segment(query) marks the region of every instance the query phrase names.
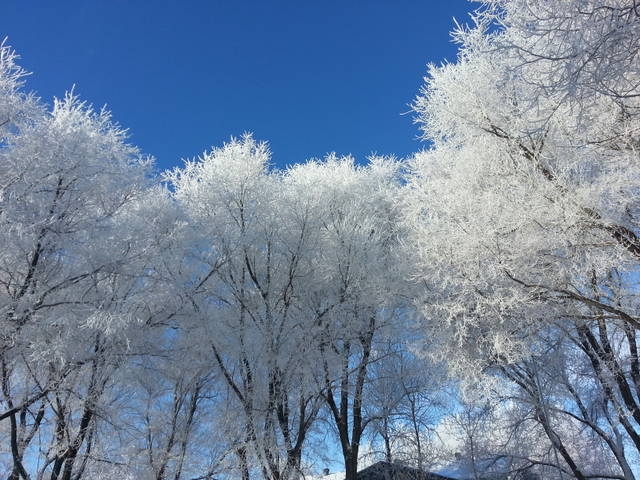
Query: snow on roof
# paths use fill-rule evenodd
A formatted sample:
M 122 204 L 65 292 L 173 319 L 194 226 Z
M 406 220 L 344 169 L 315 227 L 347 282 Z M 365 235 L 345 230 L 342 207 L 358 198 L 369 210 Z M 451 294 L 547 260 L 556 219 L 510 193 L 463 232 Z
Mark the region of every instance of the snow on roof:
M 476 461 L 475 467 L 466 461 L 461 461 L 451 464 L 444 468 L 435 471 L 436 474 L 455 480 L 464 480 L 473 479 L 478 477 L 482 479 L 495 479 L 504 477 L 505 473 L 509 471 L 509 463 L 506 457 L 497 456 L 495 457 L 489 457 Z
M 330 473 L 326 475 L 321 473 L 322 474 L 307 476 L 306 477 L 307 480 L 344 480 L 345 478 L 345 472 L 337 472 L 335 473 Z

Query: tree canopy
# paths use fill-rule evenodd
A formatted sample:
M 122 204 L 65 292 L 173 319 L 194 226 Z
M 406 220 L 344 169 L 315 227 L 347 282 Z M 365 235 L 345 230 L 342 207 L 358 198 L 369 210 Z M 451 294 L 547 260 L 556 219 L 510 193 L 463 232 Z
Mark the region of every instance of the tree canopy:
M 499 474 L 514 478 L 602 478 L 634 480 L 640 467 L 639 257 L 640 253 L 640 7 L 630 0 L 544 2 L 529 0 L 487 0 L 475 12 L 472 25 L 459 25 L 452 34 L 460 49 L 457 62 L 431 66 L 412 107 L 427 147 L 407 159 L 372 157 L 365 163 L 332 154 L 280 169 L 272 167 L 269 147 L 248 133 L 158 176 L 107 110 L 85 105 L 72 90 L 50 107 L 25 89 L 23 72 L 11 47 L 0 45 L 0 472 L 8 480 L 110 478 L 169 480 L 227 478 L 287 480 L 310 474 L 327 455 L 342 454 L 346 480 L 354 480 L 363 460 L 401 461 L 424 470 L 460 464 L 476 478 Z

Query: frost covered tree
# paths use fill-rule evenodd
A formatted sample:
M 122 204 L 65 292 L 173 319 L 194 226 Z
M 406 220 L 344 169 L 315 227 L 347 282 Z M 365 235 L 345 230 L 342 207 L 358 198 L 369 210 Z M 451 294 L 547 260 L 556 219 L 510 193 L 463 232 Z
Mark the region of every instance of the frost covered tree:
M 523 361 L 499 366 L 499 372 L 513 386 L 503 385 L 496 396 L 505 400 L 512 406 L 514 421 L 505 427 L 513 432 L 513 438 L 522 438 L 537 430 L 545 435 L 548 440 L 537 444 L 547 443 L 549 455 L 539 448 L 530 450 L 528 454 L 517 452 L 517 456 L 525 459 L 532 465 L 554 465 L 556 469 L 575 476 L 593 474 L 603 477 L 617 477 L 620 471 L 625 479 L 635 480 L 633 464 L 638 460 L 637 450 L 625 438 L 625 431 L 631 438 L 638 433 L 634 430 L 628 430 L 632 423 L 626 419 L 620 420 L 619 411 L 624 408 L 613 393 L 614 387 L 602 383 L 602 372 L 594 369 L 594 365 L 583 350 L 584 346 L 576 333 L 555 328 L 548 331 L 537 339 L 536 353 Z M 611 362 L 618 363 L 619 358 L 610 358 Z
M 474 386 L 475 390 L 467 386 L 460 402 L 452 408 L 456 412 L 444 419 L 441 429 L 447 437 L 457 440 L 447 448 L 450 458 L 459 457 L 455 464 L 471 476 L 481 477 L 491 470 L 518 475 L 535 473 L 544 478 L 586 477 L 635 479 L 635 466 L 639 457 L 625 445 L 624 436 L 615 411 L 617 407 L 609 402 L 600 388 L 587 359 L 564 333 L 556 331 L 556 335 L 538 339 L 538 353 L 520 362 L 496 366 L 490 388 Z
M 637 5 L 629 1 L 580 1 L 554 2 L 506 0 L 485 2 L 474 17 L 475 27 L 460 27 L 453 36 L 461 45 L 457 63 L 430 67 L 428 79 L 414 106 L 426 139 L 432 142 L 431 148 L 414 156 L 406 201 L 405 220 L 412 230 L 410 245 L 422 261 L 417 273 L 428 284 L 424 314 L 443 333 L 444 344 L 460 352 L 451 364 L 456 371 L 469 377 L 495 365 L 512 365 L 535 353 L 536 335 L 556 324 L 573 332 L 608 402 L 612 403 L 624 446 L 637 450 L 638 400 L 638 263 L 640 256 L 638 193 L 640 174 L 638 163 L 640 120 L 639 46 L 640 22 Z M 589 474 L 576 464 L 571 473 L 580 479 Z
M 299 192 L 278 172 L 269 170 L 269 153 L 266 145 L 246 136 L 203 155 L 200 159 L 170 173 L 168 177 L 175 187 L 175 198 L 189 215 L 193 231 L 193 268 L 188 279 L 189 293 L 197 308 L 196 321 L 190 334 L 199 338 L 201 347 L 209 356 L 232 393 L 239 412 L 243 437 L 236 440 L 236 452 L 243 478 L 247 478 L 251 466 L 257 465 L 265 478 L 284 479 L 299 475 L 303 443 L 319 408 L 319 395 L 310 380 L 313 369 L 308 352 L 311 341 L 308 330 L 309 315 L 303 305 L 303 295 L 314 270 L 308 254 L 314 250 L 317 240 L 316 220 L 305 198 L 298 198 Z
M 48 107 L 22 90 L 23 75 L 10 48 L 0 45 L 0 456 L 8 479 L 152 478 L 156 480 L 212 477 L 224 473 L 245 479 L 259 475 L 268 480 L 295 480 L 304 474 L 305 446 L 322 419 L 336 431 L 348 480 L 355 480 L 362 441 L 379 434 L 388 458 L 415 459 L 393 449 L 416 450 L 415 464 L 423 466 L 430 389 L 442 381 L 407 365 L 408 349 L 416 304 L 429 352 L 460 377 L 486 386 L 498 408 L 490 416 L 458 418 L 472 461 L 498 447 L 521 472 L 535 465 L 554 475 L 634 479 L 633 463 L 640 455 L 639 269 L 640 249 L 640 12 L 631 0 L 486 0 L 474 15 L 474 27 L 459 27 L 453 35 L 461 46 L 457 62 L 432 68 L 414 107 L 430 148 L 415 155 L 403 180 L 404 165 L 390 158 L 372 158 L 366 166 L 335 154 L 278 171 L 271 167 L 268 147 L 246 134 L 164 175 L 169 189 L 154 184 L 150 160 L 141 156 L 106 110 L 96 111 L 71 93 Z M 476 426 L 484 432 L 499 427 L 505 441 L 477 443 Z
M 636 233 L 637 218 L 636 191 L 638 180 L 637 164 L 638 92 L 627 85 L 638 63 L 637 34 L 639 21 L 632 6 L 602 7 L 576 2 L 560 6 L 537 2 L 502 2 L 476 16 L 477 28 L 457 30 L 456 37 L 463 44 L 458 63 L 432 68 L 423 93 L 415 103 L 425 137 L 433 141 L 433 148 L 416 155 L 407 215 L 424 261 L 437 261 L 435 270 L 451 287 L 452 300 L 442 307 L 445 316 L 456 317 L 455 305 L 474 307 L 463 313 L 471 329 L 474 317 L 501 318 L 500 314 L 520 308 L 573 304 L 578 310 L 598 309 L 637 330 L 633 274 L 638 258 Z M 598 71 L 604 76 L 575 84 L 561 82 L 555 70 Z M 616 65 L 616 75 L 609 75 L 614 67 L 591 64 L 601 58 L 614 59 L 623 54 L 627 60 Z M 562 52 L 574 48 L 587 48 L 594 42 L 605 51 L 596 57 L 588 52 Z M 508 334 L 496 348 L 508 355 L 517 342 L 510 345 Z M 561 22 L 565 19 L 566 36 L 544 22 Z M 602 291 L 612 289 L 611 281 L 623 282 L 616 288 L 620 299 Z M 535 47 L 537 61 L 521 57 Z M 580 69 L 572 65 L 581 54 L 586 64 Z M 500 22 L 501 29 L 484 32 L 492 22 Z M 602 82 L 618 82 L 601 93 Z M 526 331 L 527 323 L 522 319 L 519 328 Z
M 366 403 L 367 416 L 371 419 L 371 430 L 368 435 L 371 440 L 374 453 L 383 452 L 382 458 L 389 463 L 396 461 L 424 470 L 438 462 L 438 453 L 435 446 L 436 438 L 435 428 L 448 408 L 447 404 L 453 396 L 452 386 L 442 365 L 433 364 L 428 358 L 420 357 L 409 346 L 419 342 L 408 334 L 406 339 L 390 349 L 385 351 L 381 359 L 371 366 L 369 386 L 367 390 Z M 414 329 L 407 329 L 406 333 L 415 334 Z
M 158 480 L 189 478 L 207 478 L 225 472 L 224 457 L 230 453 L 223 434 L 225 428 L 226 400 L 220 389 L 219 380 L 210 364 L 192 351 L 189 338 L 180 339 L 169 336 L 163 350 L 156 350 L 156 355 L 145 355 L 122 381 L 134 393 L 127 397 L 128 421 L 132 428 L 125 433 L 129 441 L 128 447 L 123 449 L 129 471 L 136 473 L 139 478 L 151 478 Z
M 115 373 L 142 338 L 146 328 L 163 321 L 171 308 L 163 295 L 161 267 L 158 253 L 171 244 L 174 218 L 164 191 L 150 188 L 150 162 L 125 142 L 125 132 L 111 121 L 109 111 L 95 111 L 71 93 L 56 101 L 50 111 L 21 89 L 22 70 L 15 64 L 15 54 L 6 46 L 0 47 L 0 201 L 0 359 L 2 387 L 0 421 L 8 423 L 7 436 L 12 479 L 30 478 L 28 470 L 55 479 L 79 478 L 95 456 L 99 420 L 105 418 Z
M 302 182 L 306 191 L 316 196 L 319 202 L 314 215 L 319 223 L 318 246 L 314 253 L 315 291 L 306 294 L 309 307 L 314 313 L 313 328 L 316 350 L 322 369 L 317 378 L 331 420 L 337 432 L 344 460 L 346 480 L 355 479 L 359 453 L 365 430 L 372 420 L 367 414 L 366 404 L 372 364 L 384 361 L 388 352 L 384 347 L 400 330 L 409 305 L 407 285 L 404 281 L 401 257 L 397 257 L 399 236 L 395 201 L 400 187 L 398 179 L 400 165 L 394 159 L 372 158 L 367 166 L 356 166 L 351 158 L 330 156 L 322 162 L 311 162 L 293 167 L 288 174 Z
M 312 161 L 281 171 L 270 169 L 268 147 L 246 135 L 167 175 L 175 187 L 175 197 L 188 214 L 193 226 L 193 266 L 187 282 L 198 313 L 194 333 L 228 385 L 242 414 L 240 421 L 245 438 L 238 438 L 236 452 L 244 479 L 254 464 L 265 478 L 291 478 L 300 474 L 303 445 L 323 402 L 338 431 L 348 471 L 355 473 L 359 443 L 366 424 L 362 402 L 368 366 L 374 360 L 377 339 L 396 317 L 400 287 L 388 287 L 401 276 L 393 256 L 397 238 L 393 216 L 392 196 L 397 186 L 398 163 L 385 159 L 376 159 L 367 167 L 356 167 L 352 159 L 331 156 L 323 161 Z

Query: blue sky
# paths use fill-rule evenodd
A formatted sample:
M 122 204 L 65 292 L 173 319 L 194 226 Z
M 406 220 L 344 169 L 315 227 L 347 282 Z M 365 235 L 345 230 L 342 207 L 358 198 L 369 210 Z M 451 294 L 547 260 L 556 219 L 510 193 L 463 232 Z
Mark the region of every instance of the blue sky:
M 22 56 L 21 65 L 33 73 L 26 84 L 48 102 L 75 84 L 78 95 L 97 106 L 107 105 L 117 122 L 130 130 L 131 142 L 156 158 L 160 169 L 182 164 L 181 158 L 190 158 L 247 130 L 270 144 L 275 165 L 281 166 L 323 156 L 328 152 L 353 155 L 360 161 L 372 153 L 405 156 L 422 147 L 408 106 L 420 88 L 427 64 L 455 60 L 456 48 L 449 35 L 454 18 L 467 22 L 469 12 L 478 5 L 462 0 L 279 1 L 235 0 L 218 1 L 68 0 L 50 1 L 4 0 L 0 20 L 0 35 Z

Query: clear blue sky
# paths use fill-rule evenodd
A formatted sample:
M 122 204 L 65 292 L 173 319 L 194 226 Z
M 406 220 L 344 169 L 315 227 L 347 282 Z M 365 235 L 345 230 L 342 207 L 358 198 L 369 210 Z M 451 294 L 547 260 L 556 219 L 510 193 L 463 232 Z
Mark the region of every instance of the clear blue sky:
M 168 168 L 246 131 L 270 143 L 275 163 L 280 166 L 323 156 L 328 152 L 351 153 L 360 161 L 371 153 L 407 155 L 421 147 L 411 115 L 406 113 L 422 82 L 427 63 L 455 59 L 456 46 L 451 43 L 452 18 L 467 22 L 469 12 L 478 5 L 462 0 L 374 0 L 366 1 L 308 0 L 211 0 L 207 1 L 147 0 L 60 0 L 56 1 L 4 0 L 0 17 L 0 33 L 21 56 L 21 66 L 33 72 L 26 85 L 48 102 L 75 84 L 78 95 L 97 106 L 108 105 L 118 123 L 130 130 L 131 142 L 156 158 L 159 168 Z

